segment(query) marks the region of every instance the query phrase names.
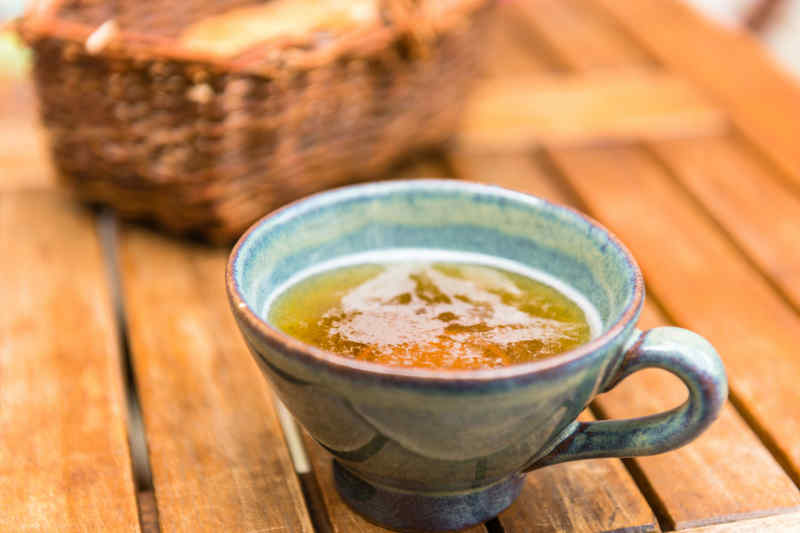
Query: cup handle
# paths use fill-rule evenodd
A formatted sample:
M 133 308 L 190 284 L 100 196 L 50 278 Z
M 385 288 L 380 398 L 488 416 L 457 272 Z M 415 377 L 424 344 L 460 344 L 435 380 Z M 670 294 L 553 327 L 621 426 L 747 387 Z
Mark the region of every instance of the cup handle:
M 525 471 L 568 461 L 604 457 L 631 457 L 657 454 L 678 448 L 692 440 L 705 430 L 716 418 L 727 396 L 727 378 L 721 361 L 712 345 L 699 335 L 681 328 L 659 327 L 643 333 L 637 331 L 638 337 L 626 352 L 620 366 L 608 381 L 602 392 L 608 391 L 634 372 L 651 367 L 662 368 L 678 376 L 689 390 L 689 397 L 682 405 L 666 412 L 639 418 L 590 422 L 573 422 L 555 439 L 556 443 L 549 452 L 535 460 Z

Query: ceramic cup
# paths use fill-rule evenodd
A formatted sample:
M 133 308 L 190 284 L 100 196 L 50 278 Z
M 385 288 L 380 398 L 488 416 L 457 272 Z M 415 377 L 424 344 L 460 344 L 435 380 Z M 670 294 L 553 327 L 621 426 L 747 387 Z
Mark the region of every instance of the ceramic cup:
M 600 457 L 625 457 L 655 454 L 677 448 L 695 438 L 715 419 L 727 395 L 726 373 L 713 347 L 701 337 L 684 329 L 665 327 L 642 332 L 635 328 L 645 294 L 640 268 L 620 242 L 599 224 L 572 210 L 534 197 L 496 187 L 446 180 L 412 180 L 354 186 L 314 195 L 261 218 L 238 242 L 228 263 L 227 286 L 232 309 L 250 350 L 281 400 L 315 439 L 334 456 L 335 485 L 348 505 L 372 521 L 393 529 L 430 531 L 462 528 L 489 519 L 511 504 L 518 494 L 526 471 L 561 462 Z M 342 357 L 306 344 L 279 331 L 266 320 L 266 304 L 280 286 L 296 273 L 333 259 L 362 252 L 397 248 L 442 250 L 477 253 L 512 261 L 550 275 L 571 286 L 596 309 L 601 326 L 591 342 L 556 356 L 523 364 L 483 370 L 438 370 L 391 367 Z M 575 420 L 592 399 L 632 373 L 647 367 L 664 368 L 681 378 L 689 392 L 687 402 L 673 410 L 641 418 L 582 423 Z

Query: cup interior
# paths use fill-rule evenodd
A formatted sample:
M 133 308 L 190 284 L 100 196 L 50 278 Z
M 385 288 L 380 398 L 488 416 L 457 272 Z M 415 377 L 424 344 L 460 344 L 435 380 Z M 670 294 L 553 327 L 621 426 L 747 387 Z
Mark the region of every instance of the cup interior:
M 553 277 L 577 291 L 597 312 L 598 323 L 594 336 L 602 335 L 624 318 L 631 307 L 640 304 L 642 284 L 638 266 L 617 239 L 595 222 L 572 210 L 535 197 L 497 187 L 449 180 L 410 180 L 352 186 L 315 195 L 290 205 L 258 221 L 242 238 L 233 252 L 229 268 L 234 290 L 253 313 L 269 325 L 267 305 L 277 291 L 298 273 L 320 264 L 355 254 L 392 249 L 426 249 L 479 254 L 510 261 Z

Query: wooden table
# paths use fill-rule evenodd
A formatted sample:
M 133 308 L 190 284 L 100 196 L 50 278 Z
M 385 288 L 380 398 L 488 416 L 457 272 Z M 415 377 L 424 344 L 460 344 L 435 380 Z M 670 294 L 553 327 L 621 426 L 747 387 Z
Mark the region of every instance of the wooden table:
M 418 160 L 397 171 L 397 175 L 451 176 L 500 184 L 580 207 L 612 229 L 632 250 L 644 269 L 649 294 L 641 327 L 672 323 L 698 331 L 715 343 L 729 370 L 732 398 L 713 427 L 695 442 L 671 454 L 630 460 L 593 460 L 555 466 L 529 474 L 520 500 L 497 518 L 470 532 L 610 531 L 779 532 L 800 531 L 800 172 L 800 89 L 775 67 L 751 38 L 713 26 L 674 0 L 522 0 L 502 3 L 500 22 L 490 41 L 490 63 L 451 151 Z M 0 374 L 0 531 L 362 532 L 381 531 L 347 510 L 333 489 L 329 457 L 302 435 L 277 404 L 246 350 L 227 307 L 222 275 L 228 251 L 178 242 L 137 227 L 116 224 L 111 215 L 88 212 L 55 186 L 33 114 L 33 99 L 26 81 L 5 80 L 0 91 Z M 680 402 L 685 393 L 675 380 L 657 371 L 638 374 L 595 402 L 585 417 L 620 418 L 660 411 Z

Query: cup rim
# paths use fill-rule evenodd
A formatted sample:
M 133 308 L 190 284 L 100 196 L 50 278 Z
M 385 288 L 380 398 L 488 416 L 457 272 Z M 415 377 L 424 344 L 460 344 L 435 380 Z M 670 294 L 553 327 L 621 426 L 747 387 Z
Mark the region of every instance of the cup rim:
M 303 197 L 268 213 L 252 224 L 238 240 L 229 255 L 226 267 L 226 288 L 233 313 L 274 348 L 287 352 L 308 362 L 320 364 L 332 370 L 369 377 L 415 382 L 438 383 L 483 383 L 516 378 L 560 368 L 588 356 L 620 335 L 635 317 L 644 301 L 644 281 L 639 267 L 631 253 L 615 235 L 593 218 L 570 207 L 552 202 L 537 196 L 498 186 L 462 180 L 419 178 L 367 183 L 338 187 Z M 234 267 L 238 262 L 243 245 L 263 225 L 304 205 L 318 204 L 324 199 L 323 205 L 354 195 L 363 190 L 371 190 L 378 193 L 415 188 L 466 190 L 488 193 L 529 204 L 543 204 L 549 209 L 560 211 L 568 216 L 582 220 L 603 233 L 610 243 L 620 252 L 628 267 L 632 279 L 633 297 L 615 322 L 598 336 L 586 343 L 565 352 L 539 360 L 488 369 L 455 370 L 397 367 L 353 359 L 310 345 L 279 330 L 260 317 L 247 303 L 234 276 Z

